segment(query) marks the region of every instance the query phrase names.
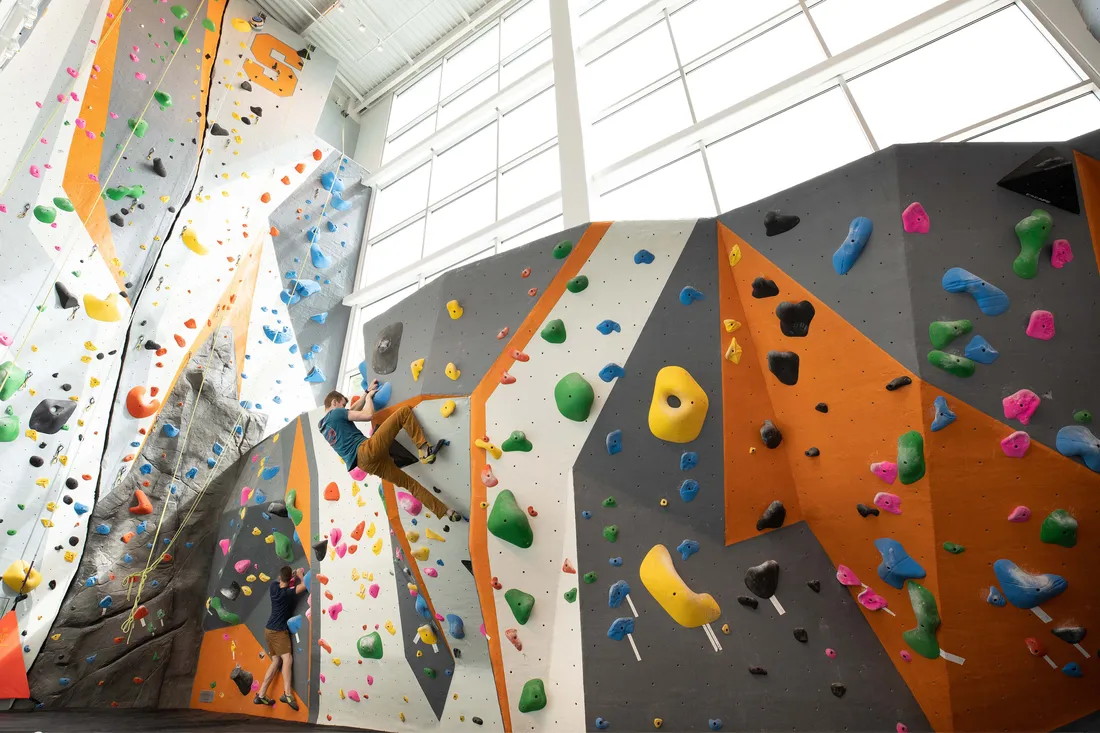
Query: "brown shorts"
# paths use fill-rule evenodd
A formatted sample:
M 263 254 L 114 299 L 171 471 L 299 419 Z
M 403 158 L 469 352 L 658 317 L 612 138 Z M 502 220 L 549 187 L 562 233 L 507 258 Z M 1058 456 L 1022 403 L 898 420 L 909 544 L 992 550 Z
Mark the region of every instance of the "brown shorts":
M 264 628 L 264 640 L 269 656 L 276 657 L 292 653 L 290 636 L 288 631 L 276 631 Z

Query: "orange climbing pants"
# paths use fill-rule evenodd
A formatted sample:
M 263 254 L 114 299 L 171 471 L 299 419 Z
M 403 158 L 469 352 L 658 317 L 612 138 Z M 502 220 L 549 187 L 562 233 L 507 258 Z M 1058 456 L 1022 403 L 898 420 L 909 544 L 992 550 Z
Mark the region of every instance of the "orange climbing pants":
M 402 428 L 418 448 L 428 442 L 419 423 L 410 407 L 406 405 L 399 408 L 378 426 L 369 439 L 361 443 L 357 452 L 357 466 L 366 472 L 407 490 L 438 517 L 443 518 L 450 514 L 448 507 L 417 481 L 396 466 L 389 454 L 389 449 Z

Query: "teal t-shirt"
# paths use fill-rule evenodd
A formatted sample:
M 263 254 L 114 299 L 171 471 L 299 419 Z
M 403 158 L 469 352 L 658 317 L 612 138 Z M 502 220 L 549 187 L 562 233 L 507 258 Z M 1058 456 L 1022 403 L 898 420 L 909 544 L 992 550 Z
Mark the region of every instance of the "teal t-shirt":
M 349 471 L 357 467 L 357 451 L 360 445 L 368 439 L 348 418 L 348 410 L 344 408 L 335 408 L 326 413 L 318 425 L 320 432 L 345 463 Z M 369 431 L 370 423 L 367 423 Z

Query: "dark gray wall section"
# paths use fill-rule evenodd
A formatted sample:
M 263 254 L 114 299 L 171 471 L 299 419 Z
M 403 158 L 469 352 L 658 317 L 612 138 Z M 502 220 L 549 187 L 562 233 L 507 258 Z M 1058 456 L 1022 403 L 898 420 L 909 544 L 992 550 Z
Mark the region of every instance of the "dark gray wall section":
M 559 241 L 568 240 L 576 244 L 588 227 L 582 225 L 449 272 L 411 297 L 364 325 L 363 332 L 368 367 L 379 330 L 396 321 L 403 321 L 404 327 L 397 371 L 381 378 L 393 382 L 393 401 L 401 401 L 420 394 L 470 394 L 508 342 L 495 337 L 506 325 L 513 334 L 565 262 L 552 257 L 552 249 Z M 427 360 L 419 382 L 412 382 L 410 363 L 421 356 Z M 444 305 L 456 298 L 465 311 L 459 320 L 451 319 Z M 454 362 L 462 374 L 456 382 L 444 374 L 447 362 Z M 528 278 L 521 278 L 520 273 L 529 266 L 532 272 Z M 530 288 L 538 288 L 538 296 L 527 295 Z
M 366 171 L 334 150 L 322 163 L 268 218 L 281 234 L 273 239 L 284 287 L 289 283 L 288 272 L 297 271 L 299 279 L 314 280 L 321 285 L 319 292 L 288 307 L 300 354 L 287 358 L 300 360 L 316 343 L 322 350 L 303 362 L 306 374 L 313 365 L 319 367 L 326 378 L 324 383 L 310 384 L 318 405 L 329 391 L 336 389 L 340 381 L 339 366 L 351 309 L 341 303 L 343 297 L 354 289 L 354 279 L 361 249 L 371 189 L 360 182 Z M 339 196 L 353 205 L 347 211 L 338 211 L 327 204 L 330 195 L 321 186 L 321 175 L 334 170 L 346 189 Z M 307 232 L 316 226 L 320 235 L 318 246 L 332 261 L 332 265 L 323 270 L 313 267 Z M 329 313 L 324 325 L 313 321 L 310 317 L 323 312 Z M 331 221 L 338 230 L 330 233 L 326 227 Z

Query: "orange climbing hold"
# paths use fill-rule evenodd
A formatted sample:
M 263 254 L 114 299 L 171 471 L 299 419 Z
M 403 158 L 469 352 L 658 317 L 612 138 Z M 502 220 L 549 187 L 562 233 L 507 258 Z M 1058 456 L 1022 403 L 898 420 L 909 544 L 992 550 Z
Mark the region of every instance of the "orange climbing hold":
M 281 182 L 285 185 L 290 185 L 290 180 L 288 176 L 284 176 L 281 178 Z
M 315 149 L 313 152 L 313 158 L 318 161 L 322 160 L 323 154 L 320 149 Z
M 271 196 L 269 192 L 264 192 L 260 197 L 261 202 L 265 204 L 271 202 Z
M 197 326 L 195 319 L 191 318 L 184 322 L 185 328 L 191 329 L 195 329 Z
M 305 164 L 301 163 L 300 163 L 295 166 L 295 170 L 299 173 L 304 173 L 306 168 Z
M 124 543 L 129 543 L 132 538 L 137 534 L 131 531 L 124 534 L 120 539 Z
M 318 642 L 319 646 L 324 649 L 330 654 L 332 653 L 332 647 L 323 639 L 319 639 Z
M 174 339 L 178 346 L 182 348 L 186 345 L 186 342 L 181 335 L 175 334 Z
M 127 411 L 133 418 L 140 419 L 152 416 L 159 410 L 161 404 L 159 400 L 153 399 L 145 401 L 146 387 L 138 385 L 134 387 L 127 393 L 126 402 Z
M 155 386 L 154 386 L 149 389 L 149 392 L 150 396 L 155 397 L 159 394 L 159 388 Z
M 135 504 L 129 508 L 130 513 L 137 515 L 147 515 L 153 512 L 152 504 L 145 492 L 139 489 L 136 489 L 133 497 Z
M 270 236 L 275 237 L 279 236 L 280 232 L 275 226 L 271 226 L 273 227 L 270 227 Z
M 327 585 L 329 581 L 328 575 L 319 574 L 315 576 L 318 581 L 323 585 Z
M 324 499 L 330 501 L 337 501 L 340 497 L 340 493 L 338 485 L 334 482 L 330 482 L 326 487 L 323 493 Z
M 350 534 L 353 539 L 357 541 L 361 540 L 365 529 L 365 521 L 361 521 Z

